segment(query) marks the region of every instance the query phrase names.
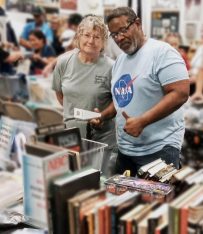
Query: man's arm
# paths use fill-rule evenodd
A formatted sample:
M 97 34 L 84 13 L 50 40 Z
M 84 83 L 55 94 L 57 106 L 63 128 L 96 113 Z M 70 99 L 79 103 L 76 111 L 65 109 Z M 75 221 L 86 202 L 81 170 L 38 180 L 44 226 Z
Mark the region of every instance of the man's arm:
M 15 52 L 11 52 L 8 56 L 4 61 L 4 62 L 11 63 L 15 62 L 21 59 L 23 59 L 23 54 L 19 51 L 13 51 Z
M 101 113 L 101 117 L 101 118 L 92 119 L 90 122 L 93 126 L 97 127 L 101 127 L 103 122 L 104 121 L 109 119 L 113 119 L 111 118 L 115 117 L 116 113 L 116 110 L 114 106 L 113 101 L 108 105 L 110 106 L 106 107 L 102 112 L 99 111 L 98 107 L 97 109 L 96 107 L 94 111 L 96 112 L 100 112 Z
M 59 91 L 56 91 L 56 93 L 57 99 L 62 106 L 63 106 L 63 93 Z
M 53 70 L 57 62 L 58 57 L 56 58 L 55 58 L 45 66 L 42 72 L 42 73 L 45 77 L 49 77 L 48 76 L 52 71 L 53 73 Z
M 137 137 L 139 136 L 145 127 L 169 115 L 181 107 L 187 100 L 189 96 L 189 80 L 182 80 L 163 86 L 164 94 L 165 94 L 161 101 L 149 110 L 144 113 L 139 117 L 129 117 L 124 111 L 123 115 L 126 119 L 126 123 L 124 127 L 124 131 L 125 131 L 130 135 Z
M 19 41 L 19 44 L 27 49 L 32 49 L 31 42 L 30 44 L 29 40 L 24 39 L 21 37 Z
M 112 101 L 107 108 L 106 108 L 101 112 L 101 116 L 102 120 L 106 120 L 111 119 L 114 117 L 115 117 L 116 113 L 115 107 L 114 106 L 113 101 Z

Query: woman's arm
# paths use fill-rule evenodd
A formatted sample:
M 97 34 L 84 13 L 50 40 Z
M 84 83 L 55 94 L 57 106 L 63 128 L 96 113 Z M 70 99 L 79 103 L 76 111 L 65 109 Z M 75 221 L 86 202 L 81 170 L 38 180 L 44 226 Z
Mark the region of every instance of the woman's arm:
M 56 93 L 57 99 L 62 106 L 63 106 L 63 93 L 59 91 L 56 91 Z

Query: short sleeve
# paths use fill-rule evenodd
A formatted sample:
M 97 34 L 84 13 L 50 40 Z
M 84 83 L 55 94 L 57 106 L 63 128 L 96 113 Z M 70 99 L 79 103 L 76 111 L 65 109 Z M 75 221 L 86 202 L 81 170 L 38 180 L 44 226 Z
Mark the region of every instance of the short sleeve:
M 23 33 L 22 31 L 21 37 L 26 40 L 28 40 L 29 34 L 29 33 L 32 29 L 33 28 L 31 24 L 29 22 L 28 25 L 27 23 L 23 29 Z
M 155 67 L 156 74 L 161 85 L 163 86 L 180 80 L 189 79 L 189 77 L 187 69 L 184 61 L 179 52 L 174 49 L 175 48 L 170 47 L 166 47 L 158 54 L 158 58 L 156 60 L 156 69 Z
M 56 91 L 62 91 L 62 80 L 66 67 L 67 66 L 69 61 L 74 53 L 75 50 L 71 51 L 69 51 L 65 53 L 58 57 L 57 63 L 53 72 L 52 89 Z
M 166 67 L 159 72 L 158 77 L 159 80 L 162 86 L 178 81 L 182 80 L 189 79 L 189 75 L 187 69 L 185 65 L 180 63 L 176 63 L 178 64 L 171 64 L 171 65 Z
M 53 72 L 52 88 L 53 90 L 58 91 L 60 92 L 62 89 L 62 84 L 61 79 L 62 81 L 61 77 L 62 79 L 62 64 L 60 60 L 58 60 Z

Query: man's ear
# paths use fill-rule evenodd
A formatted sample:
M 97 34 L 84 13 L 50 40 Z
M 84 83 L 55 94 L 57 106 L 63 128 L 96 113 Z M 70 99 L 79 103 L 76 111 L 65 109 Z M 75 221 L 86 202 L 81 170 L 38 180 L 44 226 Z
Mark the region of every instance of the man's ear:
M 136 18 L 135 23 L 135 24 L 140 25 L 141 25 L 141 21 L 140 18 Z

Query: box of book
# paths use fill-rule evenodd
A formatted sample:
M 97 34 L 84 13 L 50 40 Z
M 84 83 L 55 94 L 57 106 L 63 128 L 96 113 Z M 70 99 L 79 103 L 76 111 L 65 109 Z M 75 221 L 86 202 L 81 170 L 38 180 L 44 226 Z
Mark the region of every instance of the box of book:
M 73 171 L 84 168 L 93 168 L 98 170 L 102 170 L 101 169 L 103 158 L 104 150 L 107 146 L 107 144 L 81 138 L 79 128 L 73 127 L 75 128 L 63 129 L 56 129 L 56 130 L 53 128 L 47 127 L 47 129 L 44 128 L 39 131 L 37 131 L 37 139 L 44 142 L 55 145 L 63 147 L 70 150 L 70 152 L 71 156 L 69 157 L 70 161 L 70 167 Z
M 157 198 L 166 197 L 172 194 L 173 190 L 173 186 L 172 185 L 159 182 L 132 177 L 127 177 L 123 175 L 116 175 L 108 179 L 104 182 L 106 186 L 107 190 L 107 191 L 116 193 L 118 188 L 119 192 L 122 189 L 127 191 L 128 190 L 133 191 L 137 191 L 145 193 L 152 195 Z
M 30 224 L 38 226 L 42 228 L 51 230 L 51 215 L 49 211 L 50 207 L 49 203 L 51 194 L 49 191 L 50 184 L 53 179 L 70 171 L 69 168 L 68 150 L 61 147 L 54 146 L 40 142 L 34 142 L 26 144 L 26 151 L 23 156 L 23 165 L 24 199 L 24 213 Z

